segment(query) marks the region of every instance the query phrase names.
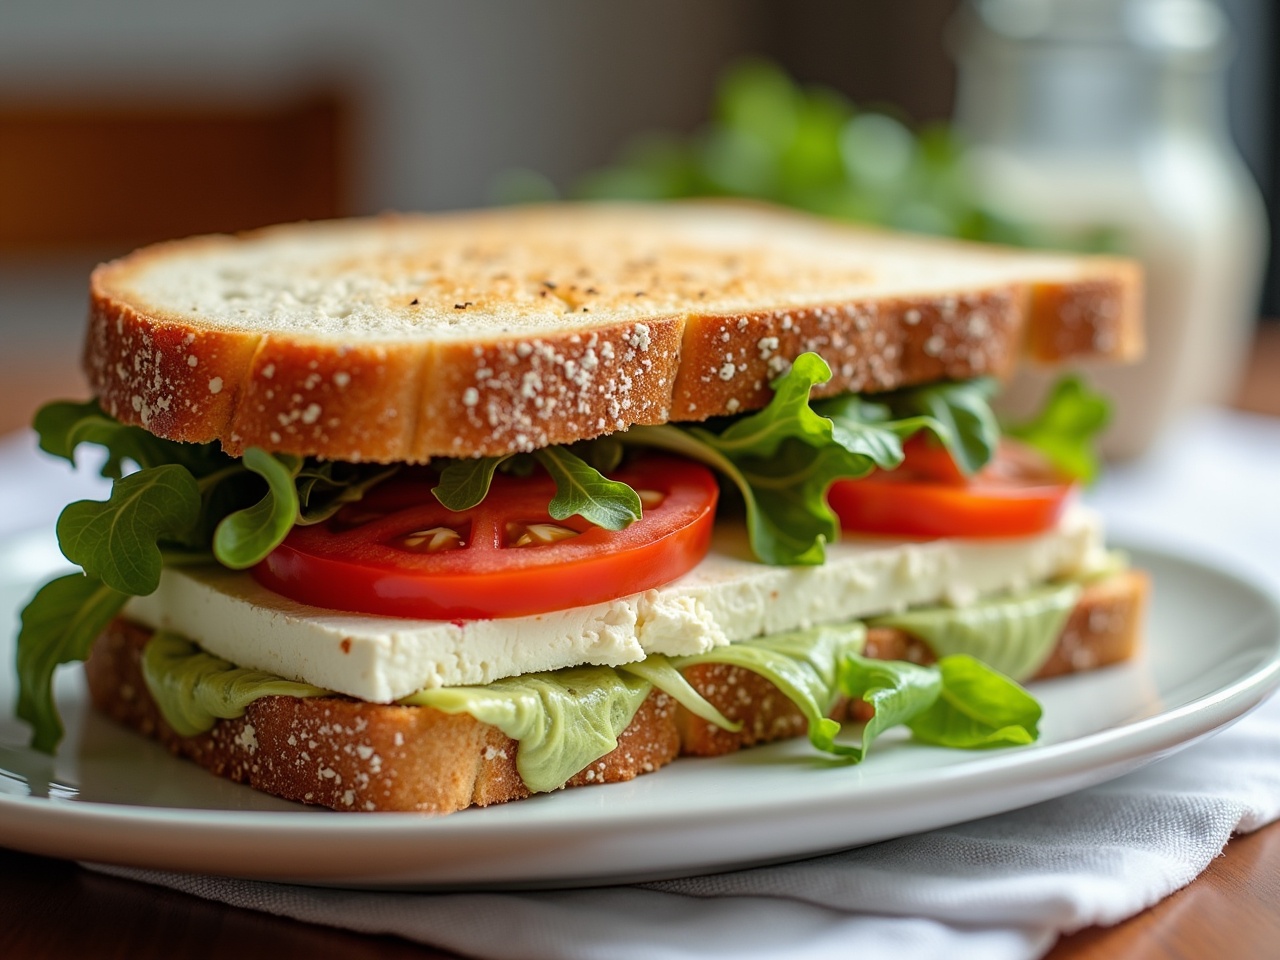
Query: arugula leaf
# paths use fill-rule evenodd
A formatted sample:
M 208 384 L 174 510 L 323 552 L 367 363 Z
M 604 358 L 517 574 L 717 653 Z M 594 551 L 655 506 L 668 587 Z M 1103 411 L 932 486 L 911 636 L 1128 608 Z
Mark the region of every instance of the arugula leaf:
M 873 740 L 886 729 L 910 722 L 931 708 L 943 690 L 943 677 L 936 668 L 919 666 L 908 662 L 876 660 L 849 653 L 841 667 L 840 682 L 842 691 L 850 698 L 864 701 L 874 707 L 875 714 L 864 726 L 858 760 L 864 759 Z
M 1004 426 L 1005 432 L 1039 450 L 1060 470 L 1075 478 L 1091 484 L 1096 478 L 1099 470 L 1099 459 L 1093 443 L 1111 421 L 1110 403 L 1101 395 L 1089 389 L 1082 379 L 1076 376 L 1065 376 L 1056 383 L 1038 415 L 1026 423 Z
M 498 467 L 498 471 L 506 475 L 524 478 L 532 475 L 537 464 L 535 457 L 529 453 L 516 453 L 503 460 Z
M 1038 723 L 1042 715 L 1040 704 L 1018 684 L 974 658 L 963 654 L 941 658 L 936 667 L 941 676 L 941 694 L 929 709 L 906 721 L 916 739 L 939 746 L 967 749 L 1030 744 L 1039 737 Z
M 82 501 L 69 505 L 58 519 L 57 532 L 62 552 L 88 574 L 60 578 L 42 589 L 24 611 L 19 655 L 21 679 L 20 711 L 34 726 L 33 744 L 50 751 L 62 734 L 48 686 L 55 664 L 84 658 L 94 638 L 131 595 L 145 595 L 157 589 L 163 565 L 218 561 L 236 568 L 252 565 L 277 545 L 295 523 L 320 522 L 394 472 L 397 467 L 306 461 L 253 448 L 238 460 L 223 453 L 217 443 L 195 444 L 166 440 L 107 416 L 95 401 L 83 403 L 60 401 L 43 406 L 34 419 L 42 450 L 74 463 L 77 448 L 86 442 L 106 449 L 107 457 L 102 473 L 115 481 L 107 502 Z
M 439 482 L 431 492 L 441 504 L 450 510 L 459 512 L 473 508 L 483 501 L 489 490 L 495 470 L 511 455 L 451 460 L 441 472 Z
M 77 444 L 72 438 L 76 428 L 83 420 L 97 416 L 105 417 L 96 401 L 85 402 L 57 401 L 45 404 L 35 414 L 33 426 L 39 436 L 39 447 L 46 452 L 64 459 L 74 464 L 74 455 Z
M 33 727 L 32 747 L 51 754 L 62 737 L 63 730 L 53 698 L 52 685 L 54 670 L 58 664 L 85 659 L 94 641 L 125 604 L 128 596 L 107 586 L 99 579 L 76 573 L 58 578 L 44 585 L 22 611 L 16 656 L 19 691 L 16 714 Z
M 338 512 L 343 506 L 361 499 L 370 489 L 399 471 L 399 464 L 355 464 L 326 461 L 322 462 L 306 461 L 296 477 L 299 511 L 296 524 L 302 526 L 323 522 Z
M 82 500 L 65 507 L 57 523 L 58 542 L 65 556 L 111 588 L 126 594 L 147 595 L 157 588 L 163 560 L 157 541 L 180 539 L 197 524 L 200 516 L 200 492 L 195 480 L 185 467 L 171 464 L 137 472 L 116 481 L 107 502 Z
M 832 442 L 833 429 L 830 420 L 815 412 L 809 404 L 812 388 L 831 380 L 831 370 L 817 353 L 806 353 L 796 358 L 790 369 L 771 383 L 775 395 L 764 409 L 736 420 L 714 438 L 717 450 L 729 457 L 748 455 L 765 458 L 771 457 L 784 442 L 791 439 L 802 439 L 817 447 Z
M 879 396 L 897 418 L 918 417 L 920 426 L 931 430 L 947 448 L 958 467 L 967 475 L 975 474 L 994 457 L 1000 438 L 1000 425 L 988 402 L 997 389 L 997 382 L 989 377 L 972 380 L 933 384 L 903 389 Z
M 37 412 L 33 424 L 38 434 L 40 449 L 74 463 L 75 450 L 82 444 L 89 443 L 103 447 L 108 455 L 101 472 L 104 477 L 117 479 L 123 475 L 125 463 L 130 462 L 144 468 L 173 464 L 185 466 L 199 478 L 236 463 L 214 443 L 203 444 L 181 443 L 160 438 L 139 427 L 125 425 L 106 414 L 95 401 L 82 402 L 57 401 L 45 405 Z
M 903 461 L 902 441 L 921 430 L 929 430 L 945 443 L 963 469 L 973 473 L 991 458 L 999 439 L 999 427 L 986 401 L 995 387 L 992 381 L 972 381 L 900 390 L 871 400 L 850 395 L 810 402 L 811 389 L 830 380 L 830 368 L 817 354 L 807 353 L 797 357 L 788 373 L 773 382 L 774 396 L 766 408 L 738 419 L 718 434 L 703 427 L 637 426 L 616 437 L 625 444 L 657 447 L 703 462 L 734 481 L 747 507 L 747 525 L 753 553 L 763 562 L 775 565 L 818 565 L 825 559 L 825 544 L 838 538 L 840 524 L 825 502 L 825 493 L 833 480 L 861 478 L 875 468 L 893 469 Z
M 642 507 L 638 494 L 627 484 L 604 477 L 599 471 L 563 447 L 549 447 L 535 451 L 534 455 L 556 482 L 557 492 L 547 508 L 553 519 L 562 520 L 576 514 L 596 525 L 608 530 L 621 530 L 642 517 Z
M 748 533 L 753 551 L 761 561 L 775 565 L 820 565 L 825 557 L 824 545 L 839 538 L 839 522 L 824 500 L 826 491 L 834 479 L 864 476 L 881 460 L 888 464 L 895 459 L 891 441 L 872 431 L 861 433 L 848 426 L 838 431 L 831 419 L 816 412 L 808 403 L 812 388 L 831 379 L 830 367 L 816 354 L 807 353 L 797 357 L 789 371 L 773 382 L 774 396 L 766 408 L 737 420 L 718 434 L 701 427 L 639 426 L 617 436 L 624 443 L 662 448 L 695 459 L 717 469 L 736 484 L 746 504 Z M 899 444 L 896 454 L 897 462 L 902 458 Z
M 620 467 L 625 451 L 623 443 L 616 436 L 603 436 L 594 439 L 573 444 L 569 447 L 570 452 L 580 457 L 601 473 L 608 474 Z
M 219 562 L 232 569 L 245 569 L 258 563 L 281 543 L 295 523 L 299 513 L 299 500 L 294 481 L 302 465 L 301 458 L 288 455 L 273 455 L 258 447 L 250 447 L 245 452 L 241 461 L 246 469 L 261 476 L 267 482 L 267 491 L 257 503 L 229 514 L 218 523 L 213 536 L 213 554 Z
M 812 403 L 814 410 L 832 421 L 832 438 L 851 453 L 867 456 L 880 469 L 891 470 L 900 465 L 903 459 L 902 441 L 924 425 L 919 418 L 908 421 L 894 421 L 888 407 L 854 394 L 847 394 Z

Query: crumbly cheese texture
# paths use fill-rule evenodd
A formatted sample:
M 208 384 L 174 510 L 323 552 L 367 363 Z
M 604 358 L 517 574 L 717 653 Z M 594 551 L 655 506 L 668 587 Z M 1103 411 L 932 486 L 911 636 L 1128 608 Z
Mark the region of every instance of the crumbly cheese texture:
M 745 530 L 736 525 L 720 525 L 708 556 L 691 573 L 665 586 L 609 602 L 526 617 L 455 622 L 415 620 L 342 613 L 295 603 L 257 584 L 249 575 L 217 568 L 165 570 L 158 591 L 130 601 L 125 615 L 148 627 L 178 631 L 224 659 L 373 702 L 391 702 L 423 688 L 486 683 L 508 676 L 585 664 L 616 665 L 643 659 L 647 654 L 686 655 L 767 634 L 857 619 L 940 602 L 962 607 L 980 598 L 1018 591 L 1047 580 L 1086 573 L 1107 563 L 1100 519 L 1093 511 L 1074 505 L 1054 530 L 1034 537 L 980 540 L 899 541 L 856 537 L 828 547 L 827 563 L 816 567 L 771 567 L 751 560 Z

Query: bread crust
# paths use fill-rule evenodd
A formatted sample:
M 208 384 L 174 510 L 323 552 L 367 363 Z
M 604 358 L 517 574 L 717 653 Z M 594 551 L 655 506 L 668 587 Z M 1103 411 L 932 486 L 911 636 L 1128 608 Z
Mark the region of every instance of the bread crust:
M 372 704 L 337 696 L 321 698 L 265 697 L 251 704 L 242 718 L 218 721 L 209 733 L 185 738 L 168 727 L 146 688 L 140 660 L 151 631 L 119 618 L 100 636 L 85 666 L 92 701 L 100 712 L 162 743 L 172 753 L 193 760 L 214 773 L 287 799 L 345 810 L 389 810 L 446 813 L 530 796 L 516 769 L 517 743 L 494 728 L 463 714 L 450 715 L 431 708 Z M 743 723 L 740 732 L 725 731 L 695 716 L 655 689 L 643 703 L 614 750 L 574 776 L 566 787 L 624 781 L 662 767 L 680 755 L 719 756 L 753 745 L 804 735 L 805 718 L 775 686 L 752 672 L 726 665 L 698 665 L 685 672 L 692 686 L 730 719 Z M 1141 571 L 1128 571 L 1087 586 L 1038 679 L 1115 663 L 1135 655 L 1150 582 Z M 866 654 L 880 658 L 932 662 L 933 654 L 923 643 L 896 629 L 870 629 Z M 866 719 L 866 714 L 852 707 L 853 719 Z M 833 716 L 844 714 L 846 705 L 837 703 Z
M 1140 350 L 1140 277 L 1133 263 L 1105 257 L 1058 257 L 856 229 L 772 209 L 703 203 L 656 207 L 582 206 L 273 228 L 233 238 L 208 236 L 145 248 L 94 271 L 84 361 L 91 388 L 112 416 L 173 440 L 219 442 L 235 456 L 248 447 L 345 460 L 422 462 L 438 456 L 495 455 L 595 437 L 638 424 L 692 421 L 759 408 L 770 399 L 769 383 L 801 352 L 816 351 L 832 365 L 833 378 L 820 392 L 875 392 L 934 380 L 1007 375 L 1020 354 L 1041 362 L 1132 359 Z M 424 288 L 412 301 L 441 323 L 452 306 L 484 316 L 471 333 L 358 337 L 212 321 L 191 304 L 147 290 L 150 272 L 188 263 L 212 276 L 220 258 L 283 242 L 304 246 L 347 229 L 355 236 L 440 237 L 451 251 L 503 241 L 491 256 L 537 254 L 518 277 L 463 264 L 457 277 L 435 263 L 386 266 L 388 290 L 408 289 L 406 276 Z M 668 235 L 672 263 L 649 267 L 605 255 L 632 222 L 646 224 L 655 244 Z M 923 267 L 917 294 L 893 271 L 909 270 L 915 258 L 923 264 L 977 263 L 981 268 L 940 283 Z M 755 241 L 746 254 L 688 234 L 727 220 L 729 232 L 748 230 Z M 576 224 L 602 248 L 598 262 L 577 248 L 562 268 L 563 233 Z M 828 248 L 842 252 L 844 267 L 819 264 L 794 280 L 768 273 L 771 257 L 802 272 Z M 562 311 L 538 328 L 522 329 L 540 293 Z M 408 294 L 378 315 L 402 323 Z M 556 270 L 600 280 L 536 281 Z M 681 272 L 681 258 L 698 259 L 699 271 Z

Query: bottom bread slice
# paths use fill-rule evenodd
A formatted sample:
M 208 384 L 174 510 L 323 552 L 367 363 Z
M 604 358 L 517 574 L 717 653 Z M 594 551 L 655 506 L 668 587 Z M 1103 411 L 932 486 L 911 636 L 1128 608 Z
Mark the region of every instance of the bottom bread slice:
M 151 631 L 119 618 L 99 638 L 85 667 L 92 700 L 98 711 L 161 742 L 173 753 L 189 758 L 214 773 L 280 797 L 341 810 L 451 812 L 530 796 L 516 768 L 518 744 L 494 727 L 463 714 L 447 714 L 431 708 L 366 703 L 339 696 L 316 698 L 266 697 L 250 704 L 242 718 L 220 721 L 206 734 L 184 738 L 167 725 L 142 679 L 141 657 Z M 739 732 L 726 731 L 689 713 L 661 691 L 652 691 L 621 735 L 616 749 L 577 773 L 565 786 L 625 781 L 663 766 L 681 755 L 715 756 L 761 743 L 803 735 L 805 718 L 778 689 L 758 675 L 737 666 L 704 664 L 686 670 L 688 681 L 727 717 L 743 724 Z M 1086 586 L 1037 679 L 1106 665 L 1130 658 L 1137 646 L 1149 582 L 1140 571 L 1126 571 Z M 871 629 L 866 652 L 873 657 L 930 662 L 934 655 L 922 641 L 895 629 Z

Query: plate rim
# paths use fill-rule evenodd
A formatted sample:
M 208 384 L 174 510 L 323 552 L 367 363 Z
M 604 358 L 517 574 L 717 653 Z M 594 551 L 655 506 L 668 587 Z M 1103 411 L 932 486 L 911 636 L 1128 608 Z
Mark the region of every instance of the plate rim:
M 1252 620 L 1241 620 L 1240 631 L 1270 630 L 1270 642 L 1251 644 L 1258 657 L 1244 672 L 1211 691 L 1173 708 L 1045 746 L 1033 746 L 935 768 L 901 771 L 881 782 L 863 782 L 859 787 L 868 805 L 879 809 L 918 788 L 922 782 L 967 797 L 982 794 L 981 784 L 996 772 L 1019 787 L 1084 777 L 1080 787 L 1112 778 L 1188 746 L 1232 724 L 1261 704 L 1280 684 L 1280 599 L 1248 572 L 1218 561 L 1207 562 L 1161 544 L 1147 545 L 1129 538 L 1126 548 L 1161 562 L 1171 562 L 1198 576 L 1211 575 L 1243 589 L 1259 605 Z M 457 845 L 480 833 L 489 843 L 526 838 L 531 830 L 550 840 L 569 834 L 581 824 L 581 811 L 540 811 L 537 822 L 485 822 L 482 810 L 467 816 L 433 817 L 415 813 L 384 813 L 374 817 L 354 817 L 347 813 L 310 810 L 248 810 L 172 807 L 0 794 L 0 843 L 37 854 L 49 850 L 49 843 L 23 844 L 14 829 L 41 834 L 73 824 L 78 834 L 145 825 L 161 834 L 157 842 L 197 828 L 206 840 L 231 836 L 243 843 L 270 835 L 295 846 L 322 839 L 384 841 L 411 833 L 413 844 L 444 840 Z M 696 830 L 710 822 L 735 816 L 767 819 L 784 808 L 788 816 L 830 816 L 830 806 L 848 793 L 848 786 L 789 797 L 681 811 L 679 828 Z M 670 809 L 592 812 L 591 831 L 611 831 L 624 824 L 629 833 L 644 834 L 671 824 Z M 979 814 L 990 815 L 1074 791 L 1074 787 Z M 283 878 L 285 870 L 249 870 L 235 875 Z M 472 881 L 417 880 L 413 886 L 460 886 Z M 500 878 L 480 883 L 489 887 L 521 885 L 524 880 Z M 560 887 L 576 881 L 572 876 L 557 875 L 548 879 Z M 311 883 L 328 881 L 320 874 L 295 879 Z M 584 874 L 578 879 L 589 884 L 609 881 Z M 134 857 L 131 865 L 149 865 L 154 858 Z M 715 864 L 701 871 L 731 869 L 736 865 Z M 668 876 L 692 872 L 676 868 L 658 873 Z M 328 877 L 352 876 L 333 869 Z M 809 848 L 792 856 L 815 855 Z M 104 862 L 126 863 L 118 856 Z

